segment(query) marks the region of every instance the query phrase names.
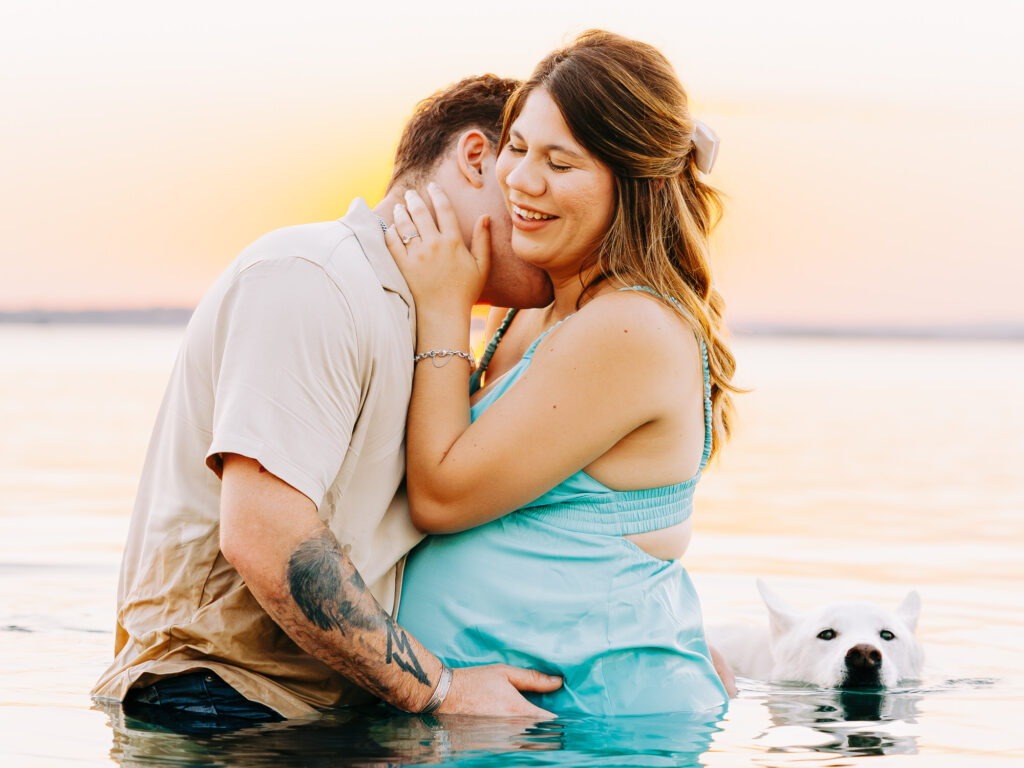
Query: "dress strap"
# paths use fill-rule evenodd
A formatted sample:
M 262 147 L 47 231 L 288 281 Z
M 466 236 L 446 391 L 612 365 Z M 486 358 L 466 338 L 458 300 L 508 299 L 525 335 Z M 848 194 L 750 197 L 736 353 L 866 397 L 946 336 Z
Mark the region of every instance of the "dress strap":
M 482 378 L 504 334 L 507 330 L 519 310 L 516 307 L 508 310 L 497 330 L 486 346 L 484 353 L 476 370 L 471 374 L 470 383 L 470 395 L 475 394 L 481 387 Z
M 701 349 L 704 385 L 704 405 L 705 439 L 699 472 L 703 471 L 709 460 L 713 443 L 713 410 L 711 398 L 711 389 L 708 354 L 706 345 L 703 340 L 699 340 Z
M 533 354 L 542 341 L 553 331 L 577 313 L 573 312 L 555 323 L 540 334 L 531 344 L 523 354 L 523 359 L 528 360 L 532 359 Z
M 705 441 L 699 472 L 703 471 L 706 466 L 711 454 L 713 435 L 713 411 L 711 399 L 711 391 L 709 362 L 707 348 L 704 340 L 698 337 L 701 352 L 703 379 L 704 411 Z M 667 298 L 681 312 L 685 312 L 678 301 L 673 297 L 664 297 L 649 286 L 638 285 L 624 287 L 617 290 L 640 291 L 646 292 L 658 298 Z

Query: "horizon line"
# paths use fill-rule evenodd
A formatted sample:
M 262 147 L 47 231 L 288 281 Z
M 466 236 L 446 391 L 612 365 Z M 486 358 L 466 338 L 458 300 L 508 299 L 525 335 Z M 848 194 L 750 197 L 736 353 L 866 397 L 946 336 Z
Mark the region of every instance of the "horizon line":
M 826 337 L 831 338 L 880 338 L 1024 341 L 1024 322 L 971 322 L 936 324 L 891 323 L 887 324 L 759 321 L 735 321 L 730 329 L 734 336 Z M 152 307 L 137 309 L 46 309 L 0 310 L 0 325 L 106 325 L 185 326 L 195 309 L 184 307 Z

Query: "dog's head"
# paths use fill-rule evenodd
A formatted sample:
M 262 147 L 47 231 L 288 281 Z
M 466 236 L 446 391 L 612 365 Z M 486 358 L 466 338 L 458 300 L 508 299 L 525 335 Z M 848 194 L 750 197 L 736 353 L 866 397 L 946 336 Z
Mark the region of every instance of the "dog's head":
M 759 580 L 758 586 L 770 615 L 772 653 L 774 662 L 773 677 L 778 680 L 798 681 L 826 687 L 863 688 L 892 687 L 900 680 L 919 679 L 924 653 L 914 634 L 920 610 L 920 599 L 916 591 L 911 591 L 893 613 L 873 603 L 861 602 L 832 603 L 815 609 L 801 611 L 789 605 Z

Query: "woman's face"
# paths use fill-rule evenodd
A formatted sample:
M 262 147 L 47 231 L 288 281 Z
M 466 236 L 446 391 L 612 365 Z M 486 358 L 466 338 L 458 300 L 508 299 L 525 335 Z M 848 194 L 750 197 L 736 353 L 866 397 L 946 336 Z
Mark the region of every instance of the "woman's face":
M 510 138 L 497 159 L 496 174 L 509 208 L 513 224 L 512 247 L 517 256 L 550 272 L 565 271 L 576 275 L 583 259 L 595 250 L 609 227 L 614 209 L 614 177 L 610 169 L 581 147 L 573 137 L 558 107 L 545 89 L 539 87 L 529 95 L 521 112 L 510 127 Z

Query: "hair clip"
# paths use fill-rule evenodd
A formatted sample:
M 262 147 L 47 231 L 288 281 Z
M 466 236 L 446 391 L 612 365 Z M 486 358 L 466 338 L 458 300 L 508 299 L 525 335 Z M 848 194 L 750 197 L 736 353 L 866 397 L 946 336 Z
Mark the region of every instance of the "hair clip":
M 718 136 L 709 126 L 698 120 L 695 124 L 693 139 L 696 166 L 705 175 L 710 173 L 716 160 L 720 141 Z

